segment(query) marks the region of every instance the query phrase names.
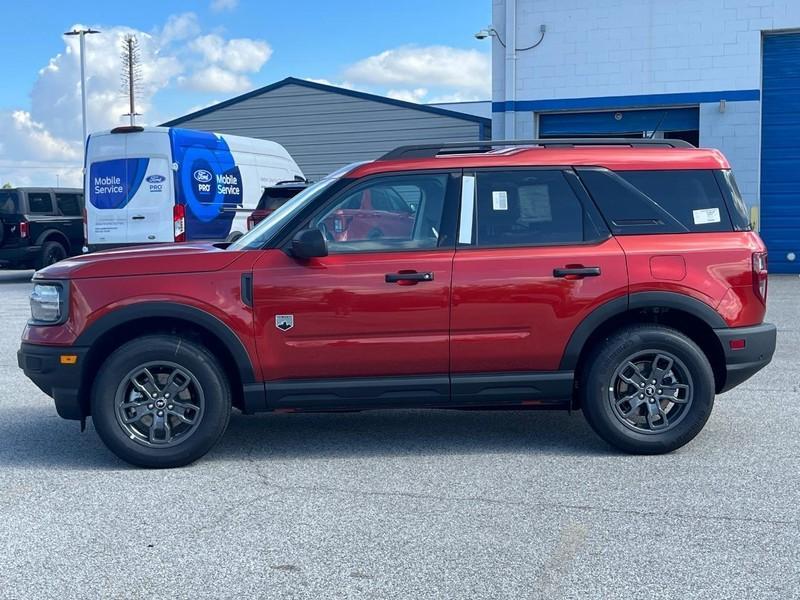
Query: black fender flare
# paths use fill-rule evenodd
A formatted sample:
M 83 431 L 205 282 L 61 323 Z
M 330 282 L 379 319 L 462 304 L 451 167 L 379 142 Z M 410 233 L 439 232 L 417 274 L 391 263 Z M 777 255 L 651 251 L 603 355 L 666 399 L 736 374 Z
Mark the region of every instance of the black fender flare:
M 713 329 L 723 329 L 729 327 L 716 310 L 706 303 L 687 295 L 674 292 L 658 291 L 649 291 L 635 293 L 615 298 L 604 303 L 588 314 L 574 330 L 564 350 L 559 369 L 572 371 L 577 368 L 580 355 L 586 343 L 594 332 L 605 322 L 614 317 L 629 311 L 650 308 L 665 308 L 683 311 L 703 321 Z
M 132 321 L 149 318 L 172 318 L 188 321 L 206 330 L 220 340 L 236 364 L 239 376 L 243 385 L 253 384 L 255 380 L 253 365 L 242 341 L 228 326 L 215 316 L 199 308 L 166 301 L 148 301 L 122 307 L 113 311 L 99 319 L 78 336 L 74 343 L 75 346 L 91 347 L 97 340 L 113 329 Z
M 68 256 L 71 252 L 71 244 L 68 237 L 61 231 L 55 228 L 51 228 L 44 231 L 38 236 L 34 245 L 39 246 L 43 245 L 48 238 L 55 238 L 51 241 L 57 241 L 63 245 Z

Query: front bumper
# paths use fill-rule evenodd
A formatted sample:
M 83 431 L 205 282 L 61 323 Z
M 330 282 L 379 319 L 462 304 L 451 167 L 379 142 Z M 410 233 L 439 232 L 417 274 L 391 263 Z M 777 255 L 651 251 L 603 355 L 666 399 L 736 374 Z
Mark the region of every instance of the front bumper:
M 725 392 L 737 386 L 752 376 L 767 365 L 772 359 L 776 346 L 776 325 L 769 323 L 764 323 L 756 326 L 714 330 L 720 342 L 725 356 L 726 378 L 723 386 L 719 393 Z M 730 344 L 736 340 L 736 345 L 744 345 L 739 349 L 733 349 Z
M 47 346 L 23 343 L 18 353 L 18 364 L 25 374 L 30 379 L 46 394 L 54 399 L 58 414 L 64 419 L 79 420 L 88 414 L 87 398 L 82 386 L 85 358 L 89 348 Z M 62 364 L 61 359 L 62 355 L 77 355 L 76 364 Z

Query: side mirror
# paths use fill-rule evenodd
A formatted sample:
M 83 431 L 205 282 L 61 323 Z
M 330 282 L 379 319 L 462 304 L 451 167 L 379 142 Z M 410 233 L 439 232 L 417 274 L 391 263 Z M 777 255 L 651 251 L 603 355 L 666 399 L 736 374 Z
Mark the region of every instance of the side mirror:
M 292 239 L 291 248 L 291 253 L 295 258 L 306 259 L 328 256 L 327 244 L 323 233 L 318 228 L 300 230 Z

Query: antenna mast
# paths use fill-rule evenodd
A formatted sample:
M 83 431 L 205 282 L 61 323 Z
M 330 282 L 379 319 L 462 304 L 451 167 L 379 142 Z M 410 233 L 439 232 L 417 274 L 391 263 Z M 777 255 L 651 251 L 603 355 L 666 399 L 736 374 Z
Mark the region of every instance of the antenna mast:
M 141 78 L 140 55 L 138 41 L 134 35 L 126 35 L 122 41 L 122 46 L 121 59 L 122 63 L 121 80 L 121 92 L 128 97 L 129 107 L 129 112 L 122 115 L 129 117 L 131 126 L 135 125 L 135 117 L 140 115 L 135 108 L 135 100 L 140 91 Z

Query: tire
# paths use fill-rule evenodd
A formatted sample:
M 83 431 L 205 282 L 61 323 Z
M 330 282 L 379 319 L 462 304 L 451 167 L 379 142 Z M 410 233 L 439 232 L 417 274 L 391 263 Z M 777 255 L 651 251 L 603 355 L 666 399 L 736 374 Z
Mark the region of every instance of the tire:
M 626 328 L 610 336 L 597 345 L 587 358 L 580 384 L 581 407 L 589 424 L 600 437 L 616 448 L 634 454 L 660 454 L 670 452 L 688 443 L 701 431 L 712 411 L 715 393 L 715 382 L 712 368 L 703 351 L 689 338 L 675 329 L 657 325 L 640 325 Z
M 227 237 L 225 241 L 229 243 L 232 243 L 243 237 L 243 233 L 239 231 L 232 231 Z
M 228 379 L 215 357 L 202 345 L 176 335 L 145 335 L 126 343 L 111 354 L 101 367 L 92 389 L 91 412 L 95 427 L 104 444 L 121 459 L 137 466 L 152 468 L 169 468 L 187 465 L 205 455 L 219 441 L 227 426 L 231 411 L 231 393 Z M 145 399 L 144 393 L 156 389 L 159 396 Z
M 35 269 L 39 270 L 67 258 L 67 252 L 64 246 L 59 242 L 50 240 L 44 243 L 35 264 Z

